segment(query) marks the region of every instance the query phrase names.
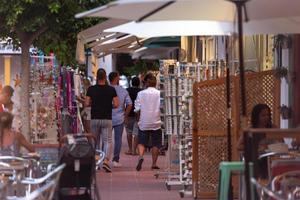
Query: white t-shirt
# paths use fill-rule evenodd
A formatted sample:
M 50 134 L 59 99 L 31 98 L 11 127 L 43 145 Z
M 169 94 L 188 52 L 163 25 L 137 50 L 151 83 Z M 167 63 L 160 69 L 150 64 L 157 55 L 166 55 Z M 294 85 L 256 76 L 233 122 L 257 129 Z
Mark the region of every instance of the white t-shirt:
M 137 112 L 140 111 L 140 118 L 138 123 L 140 130 L 157 130 L 161 128 L 160 107 L 160 91 L 153 87 L 148 87 L 148 88 L 139 92 L 136 99 L 135 104 L 135 110 L 133 111 Z

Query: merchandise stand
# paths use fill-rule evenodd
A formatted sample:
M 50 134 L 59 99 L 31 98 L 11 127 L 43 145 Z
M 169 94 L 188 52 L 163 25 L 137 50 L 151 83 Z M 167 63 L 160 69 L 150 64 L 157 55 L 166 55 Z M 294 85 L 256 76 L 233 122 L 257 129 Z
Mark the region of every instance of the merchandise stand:
M 192 130 L 193 126 L 192 123 L 193 115 L 192 117 L 193 109 L 193 83 L 200 79 L 200 69 L 204 67 L 199 64 L 195 63 L 180 63 L 178 70 L 178 87 L 177 87 L 179 99 L 179 105 L 178 103 L 180 120 L 179 127 L 179 152 L 180 168 L 179 173 L 180 181 L 183 186 L 183 190 L 179 191 L 180 196 L 183 197 L 186 195 L 192 195 L 192 191 L 190 187 L 192 184 Z
M 55 106 L 56 102 L 56 87 L 55 80 L 59 73 L 57 64 L 54 56 L 31 56 L 30 93 L 30 99 L 31 125 L 32 131 L 31 138 L 31 142 L 36 143 L 45 143 L 50 144 L 57 143 L 57 139 L 56 135 L 57 131 L 56 116 Z
M 58 77 L 58 81 L 56 105 L 57 114 L 58 134 L 58 139 L 66 134 L 75 133 L 80 133 L 83 131 L 78 101 L 76 99 L 76 95 L 79 95 L 82 89 L 82 77 L 74 72 L 73 70 L 65 67 L 60 67 L 60 76 Z
M 193 83 L 200 80 L 200 70 L 204 67 L 197 63 L 177 63 L 173 60 L 164 60 L 160 62 L 160 70 L 163 82 L 164 111 L 164 131 L 167 136 L 168 134 L 169 142 L 169 149 L 168 153 L 169 163 L 166 174 L 167 174 L 166 186 L 169 190 L 173 185 L 183 186 L 183 190 L 180 191 L 180 196 L 182 197 L 186 194 L 192 195 L 192 191 L 187 189 L 192 185 L 192 127 L 193 99 Z
M 171 94 L 170 87 L 170 79 L 175 76 L 173 71 L 176 65 L 177 60 L 160 60 L 160 77 L 161 103 L 162 122 L 163 138 L 166 137 L 168 142 L 168 150 L 166 156 L 167 157 L 166 162 L 166 166 L 165 171 L 160 171 L 153 175 L 157 178 L 161 176 L 166 178 L 166 187 L 169 191 L 171 188 L 171 186 L 177 185 L 181 185 L 179 178 L 179 155 L 178 138 L 176 134 L 172 134 L 172 118 L 177 117 L 176 115 L 172 115 L 172 98 L 175 99 Z

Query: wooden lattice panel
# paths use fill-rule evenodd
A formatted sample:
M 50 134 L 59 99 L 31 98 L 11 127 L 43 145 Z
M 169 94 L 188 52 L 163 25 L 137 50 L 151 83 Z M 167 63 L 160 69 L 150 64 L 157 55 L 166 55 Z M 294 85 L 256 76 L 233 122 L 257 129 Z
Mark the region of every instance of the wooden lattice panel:
M 193 123 L 196 130 L 202 132 L 204 134 L 208 131 L 212 131 L 216 132 L 223 131 L 227 129 L 227 121 L 226 92 L 226 86 L 225 81 L 227 81 L 223 78 L 221 79 L 201 82 L 194 85 L 194 114 L 195 112 L 194 119 L 195 123 Z M 231 96 L 233 99 L 233 81 L 231 81 Z M 231 122 L 234 123 L 236 122 Z
M 251 112 L 255 105 L 261 103 L 267 104 L 271 108 L 273 124 L 279 126 L 280 112 L 279 114 L 280 98 L 280 79 L 276 78 L 274 71 L 265 71 L 263 72 L 250 74 L 246 74 L 245 78 L 246 90 L 246 104 L 247 102 L 246 108 L 248 123 L 250 126 Z M 240 90 L 238 82 L 236 85 L 237 92 L 238 94 Z M 239 81 L 239 77 L 237 77 L 235 81 Z M 239 109 L 241 110 L 241 104 Z
M 221 161 L 227 160 L 228 157 L 227 152 L 227 118 L 228 112 L 226 104 L 226 81 L 223 77 L 222 79 L 201 82 L 194 85 L 194 128 L 193 143 L 194 147 L 193 154 L 193 178 L 196 188 L 198 197 L 207 198 L 215 198 L 218 184 L 218 168 Z M 234 94 L 234 79 L 232 78 L 230 83 L 231 87 L 231 101 L 234 102 L 236 98 Z M 237 124 L 233 119 L 231 123 L 233 137 L 235 132 L 232 125 Z
M 226 96 L 226 87 L 225 78 L 216 80 L 206 81 L 194 84 L 194 88 L 193 135 L 193 181 L 197 198 L 215 198 L 218 185 L 218 169 L 220 161 L 227 160 L 227 119 Z M 249 121 L 251 111 L 254 105 L 261 103 L 265 103 L 269 105 L 272 111 L 273 119 L 273 123 L 278 125 L 279 121 L 280 81 L 275 76 L 273 71 L 248 74 L 245 75 L 247 107 L 248 122 Z M 240 97 L 239 76 L 231 77 L 231 117 L 232 149 L 233 159 L 237 159 L 236 144 L 241 127 L 240 118 L 241 108 Z
M 198 190 L 202 192 L 210 192 L 215 191 L 217 190 L 218 176 L 218 169 L 220 161 L 221 160 L 226 160 L 227 158 L 227 141 L 225 137 L 219 136 L 215 137 L 205 136 L 200 136 L 202 137 L 198 137 L 198 152 L 199 158 L 198 162 L 199 168 L 199 178 L 197 184 Z M 218 155 L 218 159 L 216 159 L 216 155 Z

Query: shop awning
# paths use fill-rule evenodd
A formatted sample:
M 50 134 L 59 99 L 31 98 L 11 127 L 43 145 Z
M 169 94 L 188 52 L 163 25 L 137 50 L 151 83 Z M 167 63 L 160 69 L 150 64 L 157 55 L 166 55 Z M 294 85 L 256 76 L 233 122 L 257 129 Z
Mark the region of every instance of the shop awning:
M 76 59 L 80 64 L 84 64 L 85 62 L 85 44 L 90 43 L 88 47 L 94 47 L 90 44 L 96 45 L 100 45 L 99 44 L 108 40 L 113 39 L 119 37 L 123 35 L 127 35 L 128 34 L 116 33 L 104 32 L 105 29 L 120 25 L 121 24 L 128 22 L 127 20 L 111 19 L 110 19 L 96 25 L 82 31 L 77 34 L 77 40 L 76 55 Z
M 168 47 L 172 48 L 173 47 L 180 47 L 181 42 L 181 38 L 179 37 L 159 37 L 157 38 L 152 38 L 144 42 L 144 46 L 150 48 L 155 48 Z
M 109 19 L 89 28 L 82 31 L 78 33 L 78 37 L 83 40 L 84 40 L 84 43 L 88 43 L 96 40 L 100 40 L 100 39 L 112 34 L 113 32 L 104 32 L 105 29 L 111 28 L 125 23 L 129 21 L 126 20 L 116 19 Z
M 98 54 L 97 55 L 98 58 L 100 58 L 110 54 L 117 53 L 126 53 L 131 54 L 136 50 L 140 48 L 140 46 L 134 45 L 135 46 L 129 45 L 119 48 L 115 49 L 113 49 L 103 52 L 101 52 Z
M 122 37 L 114 39 L 104 42 L 99 45 L 95 46 L 92 48 L 92 52 L 98 54 L 102 52 L 106 53 L 107 52 L 121 52 L 125 53 L 130 52 L 133 48 L 134 47 L 138 47 L 141 45 L 138 38 L 136 36 L 128 35 L 127 35 Z
M 174 54 L 175 50 L 180 49 L 177 47 L 167 47 L 153 48 L 149 48 L 145 47 L 137 50 L 133 53 L 132 56 L 133 59 L 145 59 L 152 60 L 163 59 L 167 59 L 174 58 Z

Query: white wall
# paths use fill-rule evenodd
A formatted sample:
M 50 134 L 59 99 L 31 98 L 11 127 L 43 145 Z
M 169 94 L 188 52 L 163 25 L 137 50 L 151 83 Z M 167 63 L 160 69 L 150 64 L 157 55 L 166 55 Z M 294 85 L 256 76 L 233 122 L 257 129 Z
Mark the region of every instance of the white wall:
M 281 96 L 280 101 L 281 105 L 285 105 L 289 107 L 290 106 L 289 101 L 289 85 L 286 80 L 286 78 L 282 78 L 281 81 Z M 289 50 L 287 49 L 283 49 L 282 52 L 282 63 L 283 67 L 284 67 L 288 68 L 289 64 Z M 289 120 L 285 119 L 284 118 L 283 120 L 281 116 L 281 121 L 280 124 L 281 128 L 288 128 L 289 124 Z
M 99 65 L 98 63 L 98 68 L 103 68 L 105 69 L 107 74 L 108 74 L 113 71 L 115 70 L 115 56 L 111 54 L 108 55 L 104 57 L 98 59 L 99 63 L 98 61 Z

